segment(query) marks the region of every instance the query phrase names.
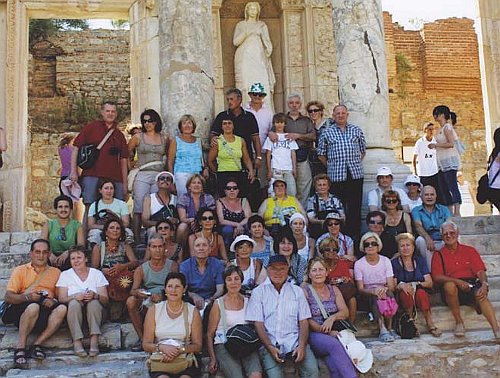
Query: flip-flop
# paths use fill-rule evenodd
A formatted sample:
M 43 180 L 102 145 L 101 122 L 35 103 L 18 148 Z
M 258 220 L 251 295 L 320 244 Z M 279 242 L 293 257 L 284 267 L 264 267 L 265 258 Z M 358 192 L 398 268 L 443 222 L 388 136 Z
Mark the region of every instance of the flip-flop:
M 84 358 L 86 358 L 88 355 L 84 348 L 80 349 L 74 349 L 74 354 L 79 357 Z
M 394 329 L 390 329 L 392 330 L 389 330 L 390 334 L 393 336 L 394 340 L 398 340 L 402 338 L 401 337 Z
M 440 329 L 435 326 L 428 328 L 428 329 L 430 333 L 433 337 L 440 337 L 442 335 L 442 331 Z
M 383 342 L 393 342 L 394 340 L 394 338 L 389 331 L 385 330 L 383 331 L 381 331 L 379 336 L 379 340 Z
M 97 349 L 92 347 L 91 347 L 88 354 L 90 358 L 91 357 L 95 357 L 98 356 L 100 351 L 99 351 L 98 347 Z

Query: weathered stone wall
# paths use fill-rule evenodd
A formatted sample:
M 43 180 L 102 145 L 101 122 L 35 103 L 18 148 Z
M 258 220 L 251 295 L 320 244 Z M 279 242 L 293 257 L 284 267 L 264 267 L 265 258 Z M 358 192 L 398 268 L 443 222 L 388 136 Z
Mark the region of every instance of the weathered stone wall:
M 432 111 L 435 106 L 442 104 L 449 106 L 458 115 L 457 132 L 468 148 L 462 158 L 462 168 L 465 179 L 475 188 L 475 184 L 484 171 L 487 156 L 483 104 L 479 63 L 478 40 L 473 25 L 473 20 L 453 18 L 426 23 L 421 31 L 407 31 L 396 23 L 392 23 L 392 17 L 384 11 L 385 36 L 388 61 L 388 73 L 390 96 L 390 117 L 392 146 L 402 159 L 402 145 L 412 145 L 423 134 L 422 129 L 424 122 L 433 121 Z M 404 59 L 410 64 L 411 71 L 404 75 Z

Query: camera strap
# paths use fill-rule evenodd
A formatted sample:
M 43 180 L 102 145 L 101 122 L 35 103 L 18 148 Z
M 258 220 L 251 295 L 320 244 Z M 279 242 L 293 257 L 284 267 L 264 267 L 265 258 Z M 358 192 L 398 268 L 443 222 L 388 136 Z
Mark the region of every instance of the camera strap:
M 40 281 L 49 269 L 49 266 L 47 266 L 45 270 L 39 274 L 35 280 L 29 287 L 24 290 L 23 294 L 29 293 Z

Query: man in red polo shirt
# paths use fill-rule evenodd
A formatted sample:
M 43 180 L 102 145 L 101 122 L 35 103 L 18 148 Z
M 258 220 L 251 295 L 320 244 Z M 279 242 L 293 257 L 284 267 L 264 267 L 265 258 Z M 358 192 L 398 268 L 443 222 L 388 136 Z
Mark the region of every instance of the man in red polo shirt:
M 497 321 L 494 308 L 488 298 L 489 287 L 486 272 L 486 268 L 477 250 L 470 246 L 463 245 L 458 242 L 459 231 L 457 225 L 450 220 L 441 224 L 441 234 L 445 245 L 441 250 L 433 254 L 432 261 L 432 278 L 436 284 L 441 285 L 444 299 L 451 311 L 456 323 L 456 327 L 454 333 L 456 337 L 465 337 L 465 326 L 460 311 L 460 304 L 474 306 L 477 312 L 483 314 L 492 327 L 496 339 L 500 338 L 500 326 Z
M 90 205 L 97 200 L 98 188 L 98 183 L 100 178 L 104 178 L 111 179 L 114 183 L 115 188 L 114 197 L 126 201 L 128 169 L 127 165 L 129 156 L 126 139 L 123 134 L 117 127 L 116 119 L 117 117 L 117 110 L 116 103 L 110 101 L 106 101 L 102 104 L 101 111 L 102 120 L 96 120 L 91 122 L 84 127 L 74 141 L 75 148 L 73 149 L 71 167 L 71 180 L 75 182 L 78 178 L 77 164 L 78 148 L 84 145 L 91 144 L 98 145 L 103 139 L 111 128 L 115 129 L 101 149 L 97 160 L 93 167 L 83 170 L 81 174 L 82 195 L 85 206 L 85 212 L 83 220 L 84 225 L 86 226 L 88 211 Z

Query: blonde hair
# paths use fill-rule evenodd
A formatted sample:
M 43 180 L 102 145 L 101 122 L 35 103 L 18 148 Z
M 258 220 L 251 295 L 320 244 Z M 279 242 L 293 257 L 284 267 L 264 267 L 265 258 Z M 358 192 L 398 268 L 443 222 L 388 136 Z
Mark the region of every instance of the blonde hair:
M 364 252 L 364 242 L 369 239 L 372 238 L 373 238 L 377 241 L 378 247 L 378 252 L 380 252 L 382 250 L 383 246 L 383 244 L 380 238 L 377 233 L 371 232 L 366 232 L 361 238 L 359 246 L 359 250 L 362 252 Z

